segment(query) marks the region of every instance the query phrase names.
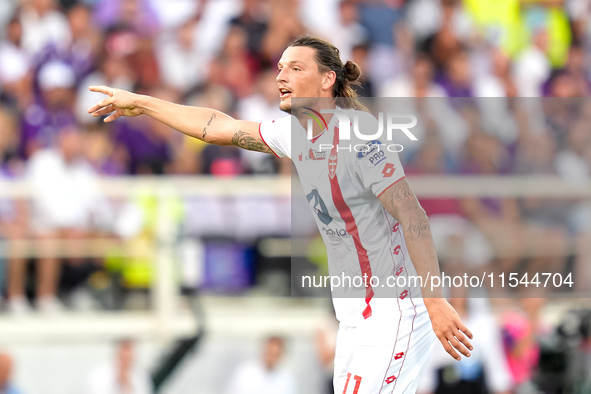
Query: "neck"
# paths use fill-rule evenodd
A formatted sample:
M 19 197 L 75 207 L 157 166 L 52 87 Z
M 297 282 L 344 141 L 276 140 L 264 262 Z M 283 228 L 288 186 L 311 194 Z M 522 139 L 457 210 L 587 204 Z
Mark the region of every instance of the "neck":
M 336 109 L 336 104 L 333 100 L 329 106 L 314 105 L 309 107 L 305 107 L 306 109 L 299 110 L 297 115 L 295 115 L 301 125 L 307 132 L 309 120 L 311 121 L 312 127 L 312 137 L 316 137 L 324 131 L 332 121 L 333 114 L 329 113 L 322 113 L 322 110 L 331 109 Z

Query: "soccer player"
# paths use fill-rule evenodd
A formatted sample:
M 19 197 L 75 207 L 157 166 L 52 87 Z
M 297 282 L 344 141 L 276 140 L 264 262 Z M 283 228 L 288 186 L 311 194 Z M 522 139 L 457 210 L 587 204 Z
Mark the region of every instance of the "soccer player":
M 383 149 L 385 159 L 379 163 L 370 161 L 373 155 L 335 149 L 340 140 L 337 116 L 328 117 L 324 126 L 314 125 L 313 138 L 307 140 L 302 105 L 293 104 L 300 98 L 318 98 L 305 101 L 307 107 L 318 107 L 319 100 L 334 100 L 332 107 L 362 117 L 367 114 L 350 86 L 361 74 L 357 65 L 349 60 L 343 65 L 336 47 L 318 38 L 304 36 L 295 39 L 283 53 L 278 65 L 277 78 L 281 109 L 290 115 L 271 122 L 260 123 L 238 120 L 213 109 L 184 106 L 104 86 L 92 86 L 89 90 L 103 93 L 108 96 L 87 110 L 95 117 L 107 115 L 104 122 L 111 122 L 122 116 L 148 115 L 181 132 L 209 143 L 221 145 L 235 145 L 242 148 L 292 158 L 327 248 L 330 275 L 407 276 L 419 275 L 423 279 L 422 287 L 396 287 L 393 298 L 375 296 L 383 290 L 366 281 L 361 288 L 342 288 L 332 295 L 339 326 L 335 359 L 334 391 L 339 394 L 416 393 L 419 378 L 436 337 L 453 358 L 461 360 L 460 354 L 470 357 L 472 334 L 464 325 L 453 308 L 443 297 L 439 288 L 430 289 L 427 278 L 440 275 L 437 258 L 427 217 L 406 180 L 397 154 Z M 319 150 L 318 144 L 332 147 L 329 152 Z M 381 142 L 368 145 L 368 150 L 374 151 Z M 305 141 L 292 146 L 292 141 Z

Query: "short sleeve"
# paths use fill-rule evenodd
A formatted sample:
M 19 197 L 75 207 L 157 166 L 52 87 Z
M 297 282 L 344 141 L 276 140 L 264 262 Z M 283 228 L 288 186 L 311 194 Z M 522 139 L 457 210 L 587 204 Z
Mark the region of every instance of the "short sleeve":
M 259 125 L 259 133 L 263 141 L 273 152 L 278 157 L 291 157 L 291 116 L 285 117 L 271 121 L 263 122 Z
M 400 145 L 390 144 L 385 144 L 378 140 L 367 142 L 363 148 L 356 152 L 354 160 L 356 169 L 365 187 L 371 189 L 372 193 L 379 197 L 386 189 L 405 177 L 405 174 L 396 149 Z

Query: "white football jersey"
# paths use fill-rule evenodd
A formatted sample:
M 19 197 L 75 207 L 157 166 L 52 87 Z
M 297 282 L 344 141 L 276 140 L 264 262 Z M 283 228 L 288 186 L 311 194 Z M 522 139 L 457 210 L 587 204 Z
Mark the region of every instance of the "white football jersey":
M 338 321 L 353 327 L 365 318 L 395 318 L 403 311 L 422 303 L 420 285 L 407 279 L 418 276 L 408 254 L 401 226 L 385 209 L 378 198 L 386 189 L 405 177 L 398 155 L 384 139 L 368 141 L 357 138 L 351 126 L 351 140 L 342 140 L 337 116 L 333 116 L 328 125 L 321 134 L 311 140 L 306 137 L 306 130 L 291 116 L 260 124 L 260 136 L 278 157 L 289 157 L 295 164 L 302 186 L 327 249 L 330 277 L 359 278 L 355 281 L 344 280 L 339 288 L 333 290 L 333 301 Z M 370 113 L 354 110 L 344 110 L 352 120 L 357 115 L 363 127 L 372 127 L 365 135 L 377 131 L 377 120 Z M 368 278 L 359 286 L 364 275 Z M 379 282 L 368 280 L 375 276 Z

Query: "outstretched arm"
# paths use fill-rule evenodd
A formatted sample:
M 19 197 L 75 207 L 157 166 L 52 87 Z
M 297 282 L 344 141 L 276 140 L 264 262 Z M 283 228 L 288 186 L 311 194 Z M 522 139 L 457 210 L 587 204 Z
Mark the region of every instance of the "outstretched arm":
M 454 348 L 468 358 L 472 347 L 466 336 L 472 339 L 472 334 L 463 323 L 454 309 L 443 297 L 439 287 L 432 289 L 426 281 L 428 276 L 439 276 L 440 272 L 436 253 L 428 219 L 406 179 L 403 178 L 395 184 L 390 187 L 379 197 L 381 202 L 386 209 L 401 225 L 404 231 L 405 241 L 412 261 L 418 275 L 422 277 L 423 282 L 422 293 L 436 335 L 448 353 L 457 360 L 462 359 Z
M 105 86 L 92 86 L 88 88 L 94 92 L 99 92 L 108 96 L 87 110 L 94 117 L 109 115 L 104 122 L 111 122 L 122 116 L 132 117 L 145 114 L 189 136 L 217 145 L 233 145 L 250 150 L 274 154 L 261 138 L 259 132 L 259 123 L 234 119 L 228 115 L 214 109 L 194 107 L 176 104 L 155 98 Z

